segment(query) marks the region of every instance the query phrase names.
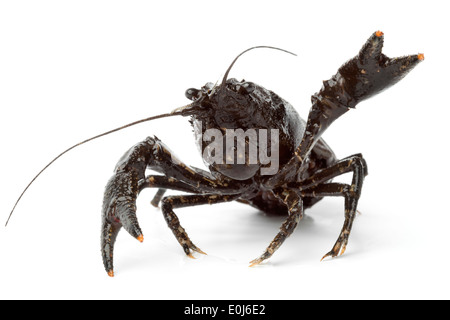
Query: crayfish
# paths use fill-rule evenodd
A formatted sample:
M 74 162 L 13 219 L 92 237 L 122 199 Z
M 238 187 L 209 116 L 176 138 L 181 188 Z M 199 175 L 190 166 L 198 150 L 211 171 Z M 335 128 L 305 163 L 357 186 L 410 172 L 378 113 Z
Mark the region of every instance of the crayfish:
M 380 30 L 371 35 L 357 55 L 343 64 L 329 80 L 324 81 L 321 90 L 312 96 L 312 105 L 307 120 L 303 120 L 288 102 L 275 93 L 255 83 L 227 77 L 231 68 L 242 54 L 256 48 L 268 48 L 287 51 L 272 47 L 252 47 L 236 57 L 226 72 L 220 84 L 208 83 L 199 89 L 188 89 L 185 94 L 192 103 L 168 113 L 137 121 L 86 140 L 64 151 L 45 167 L 30 183 L 24 192 L 39 175 L 58 158 L 75 147 L 102 136 L 145 121 L 178 115 L 188 117 L 194 131 L 198 147 L 209 170 L 192 167 L 178 159 L 163 142 L 156 137 L 149 137 L 129 149 L 118 162 L 105 190 L 102 209 L 101 252 L 105 269 L 109 276 L 114 276 L 113 265 L 113 253 L 115 240 L 122 227 L 132 236 L 142 242 L 144 238 L 136 214 L 136 199 L 144 188 L 158 188 L 152 204 L 160 207 L 167 224 L 187 256 L 192 257 L 193 252 L 204 254 L 191 240 L 174 211 L 178 208 L 235 201 L 252 206 L 264 212 L 286 215 L 285 219 L 273 240 L 259 257 L 250 262 L 250 266 L 257 265 L 271 257 L 296 228 L 307 209 L 325 197 L 343 197 L 345 202 L 344 224 L 335 243 L 323 257 L 334 257 L 344 252 L 347 246 L 365 177 L 368 173 L 366 161 L 360 153 L 338 160 L 332 150 L 320 136 L 334 121 L 361 102 L 375 95 L 398 82 L 425 57 L 422 53 L 392 59 L 382 53 L 384 35 Z M 351 172 L 351 184 L 332 182 L 333 178 Z M 163 197 L 167 189 L 180 191 L 188 194 Z M 147 175 L 145 170 L 151 170 L 157 174 Z

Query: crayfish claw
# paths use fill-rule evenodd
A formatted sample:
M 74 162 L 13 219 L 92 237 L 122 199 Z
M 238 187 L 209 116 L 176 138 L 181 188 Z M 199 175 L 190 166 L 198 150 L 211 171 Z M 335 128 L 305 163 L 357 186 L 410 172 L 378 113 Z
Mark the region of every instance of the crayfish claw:
M 114 245 L 117 235 L 122 227 L 132 236 L 140 242 L 143 242 L 143 235 L 137 220 L 136 211 L 136 200 L 138 193 L 138 181 L 136 173 L 132 170 L 128 172 L 119 171 L 110 179 L 106 187 L 103 204 L 102 215 L 102 226 L 101 249 L 105 269 L 109 276 L 113 276 L 113 255 Z
M 382 49 L 384 41 L 384 35 L 380 30 L 372 34 L 355 57 L 347 62 L 339 68 L 336 78 L 347 95 L 348 107 L 355 107 L 356 104 L 371 97 L 395 84 L 405 76 L 420 62 L 425 59 L 423 53 L 394 58 L 390 58 L 382 53 Z

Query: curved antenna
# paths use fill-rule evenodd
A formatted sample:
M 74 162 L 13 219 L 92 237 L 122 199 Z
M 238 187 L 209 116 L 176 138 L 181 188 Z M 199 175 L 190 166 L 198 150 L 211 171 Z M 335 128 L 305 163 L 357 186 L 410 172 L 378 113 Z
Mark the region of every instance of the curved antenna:
M 138 124 L 156 119 L 168 117 L 177 115 L 181 115 L 183 110 L 188 107 L 192 105 L 192 103 L 184 107 L 176 109 L 170 113 L 162 114 L 143 119 L 133 122 L 112 130 L 108 131 L 85 140 L 76 144 L 62 152 L 46 165 L 29 183 L 25 188 L 17 200 L 7 219 L 5 226 L 6 227 L 16 207 L 22 198 L 25 193 L 34 181 L 51 165 L 62 156 L 73 149 L 88 142 L 115 132 Z
M 245 53 L 251 50 L 261 48 L 266 48 L 273 49 L 285 52 L 295 56 L 297 56 L 296 54 L 286 50 L 280 48 L 269 46 L 255 46 L 243 51 L 236 57 L 228 68 L 223 78 L 222 83 L 220 87 L 222 88 L 224 87 L 229 73 L 231 69 L 239 57 L 243 55 Z

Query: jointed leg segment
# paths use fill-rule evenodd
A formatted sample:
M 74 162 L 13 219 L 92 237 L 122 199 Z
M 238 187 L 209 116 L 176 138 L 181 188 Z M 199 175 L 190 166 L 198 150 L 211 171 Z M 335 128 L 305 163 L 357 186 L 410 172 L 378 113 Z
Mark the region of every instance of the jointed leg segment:
M 353 188 L 361 188 L 364 177 L 368 175 L 367 165 L 364 159 L 361 154 L 356 154 L 340 160 L 333 165 L 327 168 L 321 170 L 316 173 L 310 177 L 302 181 L 298 182 L 288 183 L 288 188 L 294 188 L 300 190 L 305 190 L 311 187 L 313 187 L 330 180 L 336 177 L 344 174 L 349 172 L 353 172 L 353 178 L 352 182 Z
M 162 201 L 162 211 L 165 219 L 169 227 L 182 247 L 187 256 L 193 258 L 191 251 L 193 251 L 204 254 L 204 252 L 194 245 L 188 236 L 184 228 L 180 224 L 179 219 L 173 211 L 174 208 L 180 208 L 208 204 L 214 204 L 232 201 L 238 198 L 239 194 L 230 195 L 212 194 L 208 194 L 204 195 L 197 195 L 175 196 L 166 197 Z
M 289 215 L 284 222 L 280 228 L 280 230 L 273 240 L 269 245 L 265 251 L 259 258 L 255 259 L 250 262 L 250 267 L 252 267 L 259 264 L 265 260 L 271 257 L 273 254 L 293 232 L 297 227 L 299 222 L 303 216 L 303 204 L 300 196 L 298 191 L 285 189 L 279 189 L 274 192 L 276 196 L 282 200 L 286 205 L 288 209 Z
M 355 217 L 358 201 L 360 196 L 364 178 L 367 174 L 367 166 L 365 161 L 360 154 L 343 159 L 332 166 L 321 171 L 300 183 L 295 183 L 299 189 L 301 197 L 314 197 L 337 196 L 341 196 L 345 198 L 345 218 L 344 223 L 338 238 L 334 246 L 328 253 L 323 256 L 322 260 L 329 256 L 334 257 L 345 252 L 352 226 Z M 353 171 L 352 181 L 351 185 L 339 183 L 325 183 L 333 178 L 351 171 Z
M 350 191 L 351 187 L 347 184 L 335 183 L 325 183 L 301 192 L 302 196 L 312 197 L 341 196 L 345 198 L 345 218 L 344 223 L 336 243 L 330 251 L 321 258 L 323 259 L 329 256 L 335 257 L 340 254 L 341 255 L 345 252 L 352 226 L 356 213 L 358 197 L 359 196 Z

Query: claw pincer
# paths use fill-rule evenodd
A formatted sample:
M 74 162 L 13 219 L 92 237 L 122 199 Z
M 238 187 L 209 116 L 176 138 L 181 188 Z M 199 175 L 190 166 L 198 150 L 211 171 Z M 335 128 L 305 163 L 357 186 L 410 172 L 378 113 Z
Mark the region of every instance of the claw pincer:
M 382 31 L 377 31 L 368 39 L 361 49 L 358 55 L 341 66 L 338 71 L 337 76 L 341 76 L 345 80 L 343 84 L 345 92 L 352 98 L 348 103 L 348 107 L 353 107 L 358 103 L 375 95 L 395 84 L 408 74 L 420 61 L 424 60 L 424 54 L 418 54 L 400 57 L 390 58 L 382 53 L 382 49 L 384 42 L 384 35 Z
M 132 236 L 143 243 L 143 235 L 136 216 L 136 200 L 139 193 L 138 183 L 143 174 L 142 170 L 145 170 L 145 166 L 140 165 L 139 161 L 136 161 L 134 155 L 127 152 L 123 158 L 121 159 L 116 167 L 116 172 L 109 181 L 106 187 L 103 203 L 102 214 L 101 248 L 104 266 L 110 277 L 113 273 L 113 253 L 114 245 L 117 235 L 122 227 Z M 129 166 L 130 162 L 134 165 Z

